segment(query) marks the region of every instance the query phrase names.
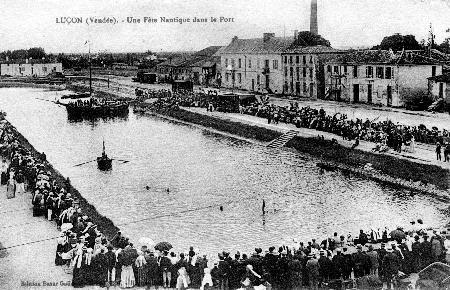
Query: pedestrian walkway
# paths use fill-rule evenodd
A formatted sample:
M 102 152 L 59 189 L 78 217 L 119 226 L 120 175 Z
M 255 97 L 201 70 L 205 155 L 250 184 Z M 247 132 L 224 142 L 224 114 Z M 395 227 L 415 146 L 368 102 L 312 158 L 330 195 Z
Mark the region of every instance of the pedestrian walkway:
M 0 255 L 0 289 L 18 289 L 22 287 L 23 283 L 40 283 L 42 286 L 43 281 L 50 283 L 71 283 L 72 275 L 65 273 L 62 267 L 55 266 L 56 237 L 60 235 L 54 223 L 47 220 L 41 217 L 32 217 L 31 193 L 28 192 L 16 195 L 13 199 L 6 199 L 6 186 L 0 186 L 0 241 L 3 247 L 8 249 L 1 251 L 4 255 Z M 30 287 L 27 289 L 47 289 L 43 287 Z
M 293 131 L 297 132 L 298 136 L 307 137 L 315 137 L 322 136 L 327 140 L 336 139 L 340 145 L 350 148 L 355 143 L 352 141 L 342 140 L 342 137 L 332 133 L 305 128 L 298 128 L 293 124 L 282 123 L 276 124 L 268 124 L 266 119 L 250 115 L 234 113 L 208 112 L 203 108 L 192 107 L 188 108 L 182 108 L 189 111 L 212 116 L 236 122 L 239 122 L 251 125 L 263 127 L 281 132 L 284 134 L 292 130 Z M 422 144 L 417 145 L 414 153 L 404 152 L 399 153 L 392 150 L 386 153 L 381 153 L 424 164 L 433 164 L 441 167 L 445 169 L 450 169 L 450 163 L 439 161 L 437 162 L 433 146 Z M 364 151 L 371 152 L 376 145 L 372 142 L 361 140 L 357 148 Z

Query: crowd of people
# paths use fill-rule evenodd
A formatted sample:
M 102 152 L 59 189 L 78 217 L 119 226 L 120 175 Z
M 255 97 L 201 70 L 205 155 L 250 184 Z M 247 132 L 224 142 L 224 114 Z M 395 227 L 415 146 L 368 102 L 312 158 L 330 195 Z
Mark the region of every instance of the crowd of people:
M 72 285 L 79 288 L 88 285 L 118 285 L 123 288 L 129 288 L 135 286 L 156 286 L 183 289 L 189 288 L 256 289 L 271 285 L 272 289 L 298 289 L 308 286 L 313 289 L 320 287 L 336 288 L 343 284 L 360 283 L 372 284 L 395 281 L 400 273 L 416 273 L 425 267 L 436 261 L 446 262 L 446 252 L 450 245 L 450 237 L 444 232 L 430 232 L 417 228 L 407 233 L 400 228 L 391 232 L 386 229 L 382 231 L 361 232 L 356 238 L 336 234 L 318 243 L 315 239 L 305 243 L 295 241 L 290 246 L 272 247 L 265 251 L 258 247 L 249 255 L 238 252 L 233 255 L 226 251 L 218 253 L 213 267 L 207 257 L 192 247 L 185 253 L 175 253 L 168 244 L 165 248 L 158 248 L 148 244 L 143 244 L 136 247 L 129 239 L 120 233 L 109 240 L 97 227 L 89 217 L 83 214 L 74 201 L 64 184 L 60 185 L 46 168 L 45 154 L 35 156 L 18 142 L 12 131 L 4 130 L 1 139 L 2 164 L 1 181 L 7 184 L 7 197 L 11 198 L 25 194 L 25 188 L 32 193 L 33 215 L 37 217 L 41 216 L 55 223 L 61 230 L 61 234 L 57 241 L 55 263 L 73 274 Z M 10 160 L 9 166 L 5 160 Z M 419 219 L 417 225 L 422 223 Z
M 255 102 L 248 105 L 239 107 L 240 113 L 266 118 L 268 122 L 276 124 L 280 122 L 295 124 L 298 127 L 308 128 L 331 133 L 341 136 L 345 140 L 363 140 L 372 142 L 377 144 L 374 149 L 379 151 L 380 148 L 391 148 L 398 152 L 407 151 L 414 154 L 417 142 L 434 145 L 439 143 L 440 144 L 436 150 L 438 161 L 441 151 L 447 152 L 448 158 L 443 160 L 450 161 L 450 132 L 445 129 L 441 131 L 436 127 L 428 128 L 424 125 L 414 126 L 401 125 L 390 120 L 385 120 L 381 121 L 376 118 L 372 120 L 353 119 L 349 119 L 346 114 L 336 113 L 331 115 L 326 113 L 325 110 L 313 108 L 308 106 L 302 107 L 296 102 L 291 102 L 289 106 L 279 106 L 267 101 L 263 103 Z M 193 107 L 201 107 L 206 108 L 209 112 L 215 109 L 219 106 L 214 103 L 214 99 L 207 94 L 200 92 L 182 92 L 172 93 L 169 91 L 160 92 L 156 91 L 151 94 L 159 100 L 156 104 L 157 109 L 164 107 L 167 108 L 177 108 L 178 106 Z
M 357 138 L 361 140 L 370 141 L 376 143 L 382 143 L 397 151 L 401 152 L 402 148 L 414 152 L 415 150 L 414 142 L 419 142 L 429 144 L 444 143 L 450 135 L 449 131 L 445 130 L 439 131 L 437 127 L 429 128 L 423 125 L 415 126 L 409 126 L 397 124 L 389 120 L 380 121 L 376 118 L 373 120 L 349 119 L 347 115 L 339 113 L 331 115 L 327 114 L 323 109 L 317 109 L 309 107 L 301 107 L 296 103 L 292 103 L 288 106 L 283 107 L 268 103 L 264 104 L 255 103 L 241 108 L 241 113 L 266 118 L 270 124 L 279 122 L 292 123 L 299 127 L 309 128 L 332 133 L 342 136 L 343 139 L 353 140 Z

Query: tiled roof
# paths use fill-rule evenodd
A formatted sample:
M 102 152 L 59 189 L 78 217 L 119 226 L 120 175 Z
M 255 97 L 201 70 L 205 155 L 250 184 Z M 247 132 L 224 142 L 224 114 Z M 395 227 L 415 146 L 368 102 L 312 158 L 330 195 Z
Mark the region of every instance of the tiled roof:
M 223 54 L 244 53 L 280 53 L 290 46 L 294 41 L 293 37 L 288 37 L 284 38 L 278 37 L 273 37 L 264 42 L 263 38 L 245 39 L 234 39 L 229 45 L 224 48 L 222 52 Z
M 430 80 L 437 82 L 441 82 L 450 83 L 450 73 L 445 74 L 441 75 L 440 75 L 428 78 Z
M 210 46 L 206 48 L 199 51 L 195 53 L 194 52 L 194 56 L 204 56 L 208 57 L 214 55 L 218 50 L 222 48 L 222 46 Z
M 345 52 L 331 47 L 321 45 L 313 46 L 303 46 L 295 45 L 295 44 L 291 46 L 283 53 L 299 53 L 312 54 L 333 53 L 340 53 Z
M 395 53 L 391 51 L 381 50 L 364 50 L 362 51 L 349 51 L 346 53 L 337 55 L 330 59 L 329 58 L 329 62 L 334 63 L 362 64 L 406 64 L 404 65 L 413 64 L 437 64 L 441 63 L 441 61 L 428 57 L 422 55 L 416 52 L 401 52 Z

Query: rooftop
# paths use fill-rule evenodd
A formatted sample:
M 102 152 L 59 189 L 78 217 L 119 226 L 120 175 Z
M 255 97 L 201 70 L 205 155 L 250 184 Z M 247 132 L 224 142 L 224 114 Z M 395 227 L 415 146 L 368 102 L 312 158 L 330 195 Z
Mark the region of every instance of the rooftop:
M 286 49 L 293 43 L 294 39 L 293 37 L 288 37 L 284 38 L 280 37 L 271 36 L 267 38 L 240 39 L 236 37 L 234 37 L 231 43 L 223 49 L 222 54 L 244 53 L 281 53 Z
M 387 64 L 410 65 L 418 65 L 437 64 L 441 64 L 442 61 L 425 55 L 425 53 L 418 51 L 402 51 L 396 53 L 392 51 L 382 50 L 363 50 L 361 51 L 347 51 L 347 53 L 337 55 L 329 59 L 329 62 L 333 63 L 356 64 Z
M 289 48 L 285 50 L 285 53 L 297 53 L 312 54 L 333 53 L 343 53 L 346 51 L 335 49 L 331 47 L 321 45 L 313 46 L 302 46 L 294 44 L 289 47 Z

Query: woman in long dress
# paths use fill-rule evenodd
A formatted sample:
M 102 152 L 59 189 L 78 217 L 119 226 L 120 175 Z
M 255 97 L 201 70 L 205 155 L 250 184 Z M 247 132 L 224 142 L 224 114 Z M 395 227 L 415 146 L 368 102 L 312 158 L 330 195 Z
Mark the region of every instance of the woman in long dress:
M 6 194 L 8 199 L 14 198 L 15 196 L 15 182 L 13 178 L 10 178 L 7 183 L 7 192 Z

